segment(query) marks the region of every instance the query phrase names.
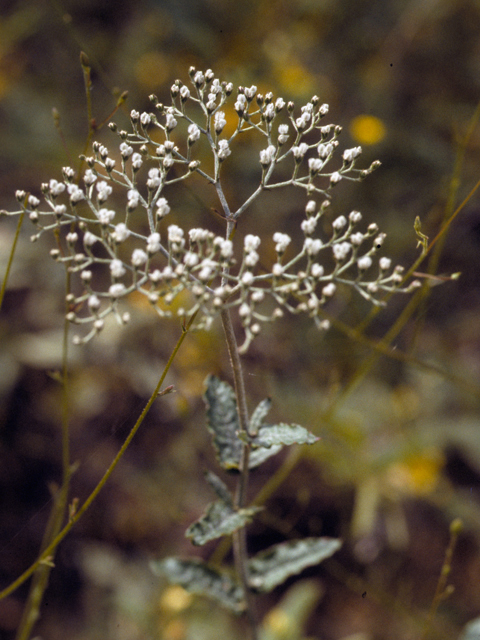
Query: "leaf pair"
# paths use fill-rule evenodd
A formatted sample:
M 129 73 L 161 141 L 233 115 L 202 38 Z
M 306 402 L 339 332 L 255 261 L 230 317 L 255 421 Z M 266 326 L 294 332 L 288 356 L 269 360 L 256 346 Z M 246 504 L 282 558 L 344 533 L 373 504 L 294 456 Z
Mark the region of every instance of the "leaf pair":
M 341 540 L 325 537 L 309 538 L 277 544 L 258 554 L 248 562 L 249 585 L 252 590 L 265 593 L 271 591 L 290 577 L 299 573 L 307 568 L 318 564 L 335 553 L 342 545 Z M 229 574 L 211 566 L 199 559 L 183 559 L 174 557 L 151 563 L 152 570 L 156 573 L 167 577 L 169 581 L 179 584 L 189 592 L 210 597 L 236 613 L 241 613 L 244 609 L 244 600 L 241 587 Z
M 239 437 L 240 427 L 235 393 L 232 387 L 227 383 L 214 376 L 209 376 L 206 381 L 206 388 L 204 399 L 207 406 L 207 427 L 213 437 L 213 443 L 220 465 L 226 470 L 238 470 L 240 466 L 241 455 L 244 444 L 243 438 Z M 257 467 L 270 457 L 276 454 L 285 446 L 296 444 L 312 444 L 318 441 L 317 437 L 299 425 L 282 423 L 275 425 L 262 424 L 270 408 L 271 401 L 267 399 L 261 402 L 252 414 L 247 434 L 245 436 L 251 447 L 249 462 L 249 467 L 253 469 Z

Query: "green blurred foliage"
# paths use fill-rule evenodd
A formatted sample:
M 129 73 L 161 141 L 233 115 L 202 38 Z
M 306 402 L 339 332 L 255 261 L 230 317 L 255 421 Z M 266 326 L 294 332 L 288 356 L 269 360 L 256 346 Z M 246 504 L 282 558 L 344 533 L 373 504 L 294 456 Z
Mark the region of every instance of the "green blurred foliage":
M 12 208 L 17 187 L 38 194 L 40 185 L 81 154 L 89 127 L 79 53 L 84 50 L 92 63 L 94 117 L 98 126 L 110 115 L 122 90 L 130 96 L 114 120 L 126 124 L 130 108 L 145 109 L 151 92 L 166 100 L 171 80 L 186 77 L 188 67 L 212 68 L 220 78 L 270 91 L 300 105 L 314 94 L 330 104 L 330 119 L 344 126 L 344 145 L 363 144 L 365 164 L 379 157 L 384 167 L 361 185 L 345 186 L 334 195 L 333 216 L 357 209 L 388 232 L 387 253 L 406 265 L 417 255 L 413 222 L 418 214 L 430 238 L 438 232 L 451 188 L 455 157 L 480 96 L 480 8 L 476 0 L 344 0 L 185 1 L 4 0 L 0 11 L 0 207 Z M 273 419 L 300 423 L 323 438 L 299 461 L 281 455 L 252 477 L 252 497 L 284 467 L 292 470 L 267 498 L 267 509 L 252 527 L 251 549 L 255 552 L 287 536 L 343 535 L 346 550 L 313 575 L 324 593 L 304 632 L 317 639 L 361 638 L 380 640 L 420 637 L 423 618 L 431 603 L 448 539 L 448 522 L 460 515 L 467 525 L 455 555 L 451 579 L 457 590 L 442 609 L 432 638 L 455 638 L 465 622 L 479 613 L 480 457 L 479 441 L 480 335 L 480 216 L 477 196 L 461 212 L 449 232 L 438 266 L 439 273 L 463 272 L 460 280 L 433 287 L 421 312 L 414 316 L 392 346 L 443 369 L 443 375 L 400 360 L 382 357 L 364 379 L 358 373 L 371 351 L 364 343 L 347 338 L 338 327 L 323 336 L 305 321 L 290 317 L 267 330 L 244 358 L 252 410 L 265 396 L 273 397 Z M 169 380 L 178 391 L 157 403 L 109 485 L 60 549 L 37 631 L 43 637 L 77 640 L 155 638 L 241 638 L 241 630 L 224 613 L 157 582 L 148 572 L 146 557 L 192 552 L 183 532 L 202 512 L 210 497 L 201 470 L 215 467 L 200 398 L 206 374 L 230 375 L 220 329 L 191 335 L 180 350 Z M 28 221 L 24 226 L 0 321 L 0 482 L 1 486 L 0 581 L 6 585 L 35 559 L 48 513 L 49 483 L 60 481 L 59 387 L 47 373 L 60 368 L 64 282 L 57 266 L 45 256 L 47 240 L 31 245 Z M 172 323 L 162 324 L 134 297 L 134 323 L 124 331 L 113 325 L 84 350 L 71 349 L 72 452 L 81 465 L 73 479 L 72 496 L 86 497 L 112 459 L 155 384 L 181 329 Z M 302 203 L 295 192 L 267 195 L 240 223 L 238 233 L 293 232 Z M 202 184 L 174 192 L 176 224 L 207 224 L 219 232 L 220 222 L 211 212 L 211 192 Z M 254 180 L 246 146 L 233 155 L 227 195 L 235 201 L 250 193 Z M 458 205 L 478 179 L 479 130 L 476 126 L 467 149 L 455 201 Z M 261 613 L 277 605 L 265 619 L 265 637 L 302 637 L 282 634 L 289 591 L 282 602 L 270 595 L 260 602 Z M 0 636 L 13 639 L 25 592 L 21 590 L 0 606 Z M 355 327 L 369 311 L 364 302 L 344 297 L 330 312 Z M 395 298 L 368 328 L 367 336 L 382 337 L 406 303 Z M 0 225 L 0 265 L 3 273 L 14 229 L 3 219 Z M 65 146 L 51 116 L 54 108 L 59 112 Z M 96 138 L 113 145 L 109 132 L 101 129 Z M 310 586 L 304 609 L 308 610 L 316 589 Z

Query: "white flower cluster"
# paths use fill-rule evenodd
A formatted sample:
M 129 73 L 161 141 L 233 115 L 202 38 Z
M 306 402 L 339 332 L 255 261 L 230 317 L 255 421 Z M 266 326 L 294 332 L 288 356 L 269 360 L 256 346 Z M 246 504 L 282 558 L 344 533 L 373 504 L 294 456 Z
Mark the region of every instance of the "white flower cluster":
M 115 123 L 109 126 L 121 139 L 117 154 L 95 141 L 92 156 L 83 159 L 88 167 L 79 182 L 72 168 L 63 168 L 63 181 L 51 180 L 41 186 L 46 206 L 41 208 L 39 199 L 20 190 L 15 194 L 22 208 L 9 216 L 25 211 L 38 230 L 33 240 L 48 231 L 66 230 L 64 247 L 50 251 L 53 258 L 67 264 L 68 269 L 80 277 L 81 293 L 66 297 L 71 309 L 67 317 L 72 323 L 91 325 L 91 331 L 75 340 L 84 343 L 103 328 L 106 316 L 113 312 L 121 323 L 128 322 L 130 314 L 118 312 L 119 300 L 136 291 L 144 294 L 161 317 L 196 317 L 196 328 L 207 328 L 222 310 L 236 308 L 245 331 L 244 351 L 261 329 L 261 324 L 282 316 L 284 311 L 309 314 L 320 328 L 327 327 L 321 308 L 333 296 L 338 286 L 348 285 L 375 304 L 380 304 L 375 294 L 397 290 L 408 291 L 417 284 L 404 287 L 401 267 L 392 268 L 388 257 L 377 258 L 385 237 L 373 223 L 363 232 L 357 229 L 362 217 L 356 210 L 331 222 L 331 234 L 326 239 L 317 233 L 318 221 L 328 208 L 331 189 L 342 179 L 360 180 L 380 163 L 362 171 L 354 167 L 362 148 L 345 149 L 340 166 L 327 172 L 326 168 L 337 148 L 340 126 L 319 124 L 329 109 L 314 96 L 295 118 L 295 106 L 271 95 L 259 95 L 255 86 L 238 88 L 232 111 L 238 123 L 230 137 L 221 137 L 228 123 L 225 106 L 234 89 L 230 83 L 219 82 L 209 69 L 206 73 L 190 69 L 191 89 L 178 81 L 171 87 L 172 105 L 167 108 L 151 96 L 157 113 L 130 112 L 133 133 L 119 131 Z M 304 239 L 302 245 L 292 250 L 290 236 L 277 231 L 273 236 L 276 260 L 269 270 L 258 271 L 260 238 L 248 233 L 237 253 L 229 236 L 234 223 L 263 190 L 290 186 L 304 188 L 308 199 L 300 226 Z M 186 232 L 174 223 L 167 226 L 164 220 L 171 210 L 164 193 L 171 184 L 186 178 L 196 172 L 214 186 L 228 226 L 226 239 L 199 227 Z M 245 130 L 254 130 L 265 139 L 265 147 L 259 152 L 259 185 L 236 211 L 231 211 L 221 185 L 220 171 L 236 137 Z M 192 154 L 200 138 L 207 140 L 213 160 L 212 172 L 204 171 Z M 274 181 L 275 169 L 279 163 L 291 163 L 291 178 Z M 184 149 L 180 148 L 171 136 L 181 123 L 185 124 Z M 194 121 L 187 107 L 191 103 L 201 115 Z M 273 123 L 284 112 L 286 121 L 274 128 Z M 182 296 L 183 307 L 174 302 L 186 290 L 191 296 Z M 319 206 L 314 198 L 320 193 L 324 199 Z

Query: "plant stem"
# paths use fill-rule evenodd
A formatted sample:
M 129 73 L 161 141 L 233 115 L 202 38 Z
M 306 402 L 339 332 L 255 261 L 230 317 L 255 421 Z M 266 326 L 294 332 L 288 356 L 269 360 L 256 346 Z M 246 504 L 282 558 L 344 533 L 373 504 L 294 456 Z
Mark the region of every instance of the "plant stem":
M 35 573 L 39 567 L 49 563 L 56 549 L 60 543 L 92 504 L 112 474 L 141 425 L 157 397 L 171 391 L 170 387 L 161 391 L 163 383 L 173 361 L 196 316 L 192 316 L 188 324 L 183 330 L 171 355 L 150 398 L 144 408 L 112 462 L 97 485 L 79 509 L 71 514 L 68 521 L 46 548 L 41 553 L 35 562 L 7 587 L 0 591 L 0 601 L 15 591 Z
M 236 339 L 230 315 L 228 309 L 221 312 L 222 321 L 233 374 L 240 428 L 242 434 L 248 434 L 248 413 L 243 372 Z M 233 546 L 236 569 L 243 589 L 246 606 L 246 614 L 249 624 L 251 640 L 257 640 L 257 618 L 252 594 L 249 588 L 248 571 L 247 567 L 248 557 L 246 534 L 246 528 L 242 527 L 233 534 Z M 240 472 L 235 499 L 235 507 L 239 509 L 245 506 L 247 496 L 249 473 L 249 461 L 250 447 L 248 443 L 244 443 L 242 447 L 242 454 L 240 464 Z
M 42 551 L 55 539 L 61 529 L 63 520 L 67 511 L 70 482 L 72 471 L 70 460 L 69 400 L 68 377 L 68 346 L 69 322 L 65 319 L 64 324 L 62 354 L 62 375 L 61 379 L 62 411 L 61 425 L 62 443 L 62 484 L 53 497 L 53 507 L 43 537 L 41 547 Z M 53 562 L 48 562 L 38 567 L 31 582 L 30 589 L 16 636 L 16 640 L 28 640 L 34 626 L 40 615 L 40 608 L 45 590 L 47 589 L 50 573 L 53 567 Z M 66 274 L 66 293 L 70 292 L 70 275 L 67 269 Z

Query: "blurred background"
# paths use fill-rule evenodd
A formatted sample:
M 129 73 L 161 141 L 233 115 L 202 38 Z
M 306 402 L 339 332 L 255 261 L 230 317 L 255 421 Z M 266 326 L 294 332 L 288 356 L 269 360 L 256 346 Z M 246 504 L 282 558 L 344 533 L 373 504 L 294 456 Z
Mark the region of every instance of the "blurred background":
M 383 167 L 361 184 L 341 184 L 334 193 L 331 217 L 357 209 L 388 233 L 384 253 L 407 266 L 419 255 L 412 223 L 420 215 L 423 232 L 432 237 L 480 179 L 480 129 L 473 119 L 480 97 L 480 4 L 475 0 L 246 0 L 233 3 L 226 0 L 115 0 L 2 0 L 0 12 L 0 209 L 16 209 L 15 189 L 39 193 L 40 184 L 56 177 L 83 152 L 89 124 L 79 51 L 88 54 L 93 74 L 93 111 L 97 126 L 110 116 L 122 91 L 130 93 L 125 106 L 113 119 L 126 128 L 130 109 L 148 109 L 151 92 L 166 101 L 173 79 L 187 80 L 188 67 L 213 68 L 217 77 L 303 104 L 315 94 L 330 105 L 328 120 L 343 126 L 342 148 L 363 145 L 363 167 L 379 157 Z M 372 358 L 370 347 L 336 327 L 323 336 L 306 320 L 287 318 L 266 329 L 244 359 L 251 411 L 266 395 L 273 398 L 272 419 L 301 423 L 323 439 L 294 458 L 283 453 L 252 476 L 252 499 L 270 478 L 284 476 L 267 498 L 267 509 L 250 528 L 252 553 L 283 539 L 323 535 L 341 536 L 346 544 L 336 556 L 258 602 L 270 638 L 314 638 L 320 640 L 399 640 L 420 638 L 441 570 L 453 518 L 464 521 L 448 580 L 456 589 L 441 606 L 430 638 L 458 639 L 465 624 L 480 614 L 480 208 L 477 194 L 461 210 L 448 232 L 435 270 L 440 274 L 461 273 L 460 280 L 435 286 L 392 344 L 407 359 Z M 171 554 L 212 554 L 214 546 L 194 550 L 182 534 L 212 498 L 201 476 L 206 468 L 217 469 L 203 421 L 202 383 L 209 372 L 231 380 L 219 327 L 186 337 L 168 380 L 177 391 L 156 404 L 104 491 L 59 548 L 35 633 L 46 640 L 242 638 L 241 628 L 216 606 L 172 588 L 151 574 L 147 561 Z M 53 375 L 61 367 L 64 275 L 47 255 L 48 239 L 31 244 L 32 225 L 25 221 L 0 319 L 0 587 L 6 586 L 36 559 L 52 503 L 51 491 L 61 480 L 60 388 Z M 101 478 L 147 400 L 182 329 L 175 322 L 161 324 L 135 298 L 132 324 L 124 330 L 113 324 L 85 349 L 71 348 L 71 450 L 79 466 L 72 480 L 71 496 L 83 501 Z M 241 220 L 239 233 L 296 230 L 305 201 L 296 193 L 271 193 Z M 175 191 L 174 221 L 185 226 L 206 224 L 220 234 L 222 222 L 210 214 L 210 192 Z M 230 157 L 227 197 L 238 204 L 258 182 L 245 148 Z M 0 637 L 13 640 L 27 592 L 26 585 L 0 604 Z M 329 311 L 354 328 L 370 310 L 362 300 L 345 295 Z M 399 295 L 365 330 L 368 338 L 383 338 L 407 302 Z M 0 220 L 0 265 L 3 278 L 16 221 Z M 106 127 L 95 138 L 108 145 L 113 139 Z M 62 136 L 54 123 L 53 108 L 59 113 Z M 461 145 L 470 127 L 468 147 Z

